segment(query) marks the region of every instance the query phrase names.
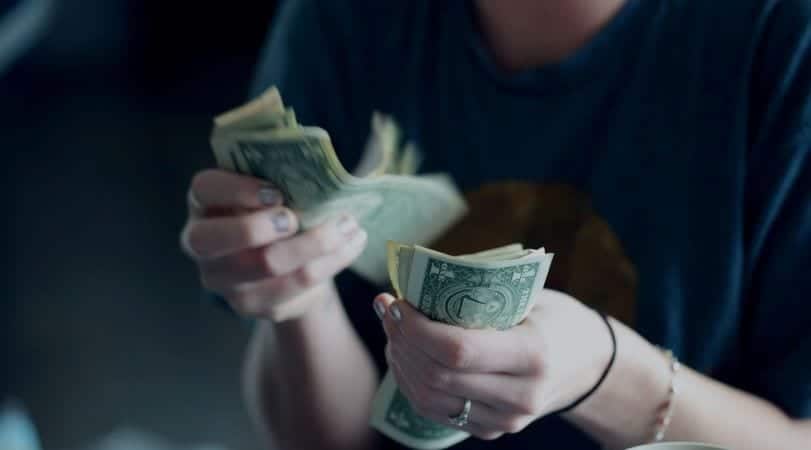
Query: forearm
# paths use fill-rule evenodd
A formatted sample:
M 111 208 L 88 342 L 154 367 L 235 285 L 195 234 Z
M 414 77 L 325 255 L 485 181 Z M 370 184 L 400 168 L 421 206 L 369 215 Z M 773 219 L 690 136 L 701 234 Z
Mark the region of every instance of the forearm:
M 247 401 L 260 428 L 284 449 L 330 448 L 335 449 L 363 449 L 372 447 L 373 435 L 368 425 L 371 404 L 378 382 L 378 376 L 372 360 L 350 324 L 333 286 L 329 284 L 317 294 L 326 296 L 324 300 L 302 318 L 278 324 L 262 323 L 256 329 L 246 358 L 245 375 L 245 389 Z
M 811 441 L 811 422 L 792 420 L 773 405 L 748 393 L 726 386 L 683 366 L 678 374 L 678 391 L 674 398 L 674 416 L 664 439 L 707 442 L 727 448 L 742 450 L 770 448 L 793 449 L 805 449 Z M 654 432 L 657 410 L 666 399 L 670 381 L 668 362 L 661 352 L 630 329 L 614 320 L 617 341 L 617 360 L 611 373 L 594 395 L 575 410 L 567 414 L 566 418 L 590 434 L 608 448 L 623 448 L 649 441 Z

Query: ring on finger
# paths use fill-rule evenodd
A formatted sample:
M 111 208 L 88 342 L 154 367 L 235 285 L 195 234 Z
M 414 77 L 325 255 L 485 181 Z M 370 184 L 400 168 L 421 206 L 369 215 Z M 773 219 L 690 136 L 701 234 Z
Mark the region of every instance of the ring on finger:
M 457 415 L 448 417 L 449 424 L 459 427 L 463 427 L 469 423 L 471 409 L 472 407 L 472 403 L 470 399 L 465 399 L 462 411 Z

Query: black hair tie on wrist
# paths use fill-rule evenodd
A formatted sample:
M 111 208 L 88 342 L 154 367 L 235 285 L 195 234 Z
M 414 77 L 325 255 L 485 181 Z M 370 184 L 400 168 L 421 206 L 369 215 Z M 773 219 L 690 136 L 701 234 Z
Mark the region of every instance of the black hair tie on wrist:
M 552 413 L 555 415 L 566 413 L 574 409 L 582 403 L 588 398 L 603 384 L 615 361 L 617 350 L 617 343 L 615 333 L 607 315 L 599 311 L 595 311 L 604 321 L 609 331 L 612 344 L 612 353 L 609 361 L 604 371 L 599 379 L 593 387 L 569 405 Z

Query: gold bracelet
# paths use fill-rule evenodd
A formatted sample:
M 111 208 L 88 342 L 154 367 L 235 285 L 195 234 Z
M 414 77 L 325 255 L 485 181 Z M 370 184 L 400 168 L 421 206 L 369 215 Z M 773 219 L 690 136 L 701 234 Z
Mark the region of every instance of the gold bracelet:
M 670 369 L 670 384 L 666 401 L 658 408 L 657 413 L 655 427 L 655 432 L 653 436 L 652 442 L 659 442 L 663 440 L 666 432 L 671 422 L 673 416 L 675 399 L 677 392 L 677 375 L 680 368 L 680 364 L 677 358 L 671 350 L 664 350 L 664 353 L 668 360 L 668 364 Z

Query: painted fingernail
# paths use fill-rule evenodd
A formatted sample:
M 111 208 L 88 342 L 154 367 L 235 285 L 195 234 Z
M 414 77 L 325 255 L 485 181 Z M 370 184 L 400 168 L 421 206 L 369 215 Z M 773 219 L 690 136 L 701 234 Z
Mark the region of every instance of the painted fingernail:
M 289 216 L 285 210 L 273 212 L 271 216 L 271 221 L 276 231 L 280 233 L 284 233 L 289 231 L 291 224 L 291 220 Z
M 260 202 L 263 206 L 276 206 L 281 204 L 282 198 L 281 194 L 278 190 L 268 187 L 261 187 L 258 193 L 258 197 Z
M 349 216 L 343 216 L 338 220 L 337 225 L 338 230 L 343 234 L 348 235 L 355 231 L 357 228 L 357 223 L 353 217 Z
M 396 321 L 398 322 L 402 320 L 402 314 L 397 304 L 392 304 L 389 309 L 391 313 L 392 318 Z
M 373 307 L 379 319 L 382 320 L 384 317 L 386 312 L 385 307 L 382 303 L 378 301 L 374 301 L 373 303 Z

